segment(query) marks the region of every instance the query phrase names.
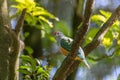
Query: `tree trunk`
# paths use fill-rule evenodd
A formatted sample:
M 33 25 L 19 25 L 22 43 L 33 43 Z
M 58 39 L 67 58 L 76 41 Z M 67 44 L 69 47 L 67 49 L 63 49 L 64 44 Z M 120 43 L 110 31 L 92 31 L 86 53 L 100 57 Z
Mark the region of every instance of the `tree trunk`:
M 8 34 L 5 30 L 4 25 L 7 25 L 5 24 L 9 25 L 8 13 L 7 4 L 7 0 L 0 0 L 0 80 L 8 80 L 9 70 L 9 53 L 10 41 L 10 37 L 9 39 Z
M 20 43 L 19 38 L 15 33 L 16 32 L 13 32 L 11 28 L 9 16 L 8 9 L 9 8 L 7 2 L 7 0 L 0 0 L 0 80 L 18 80 L 18 72 L 17 70 L 19 66 L 19 62 L 18 64 L 19 60 L 18 61 L 19 57 L 18 59 L 19 51 L 19 46 L 20 48 L 19 41 Z

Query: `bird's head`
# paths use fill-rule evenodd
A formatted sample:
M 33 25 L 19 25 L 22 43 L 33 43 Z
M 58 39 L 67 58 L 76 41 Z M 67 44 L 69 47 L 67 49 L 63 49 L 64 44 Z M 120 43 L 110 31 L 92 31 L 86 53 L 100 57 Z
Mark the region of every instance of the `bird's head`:
M 55 31 L 54 34 L 54 35 L 56 38 L 60 38 L 64 36 L 64 34 L 63 33 L 59 31 Z

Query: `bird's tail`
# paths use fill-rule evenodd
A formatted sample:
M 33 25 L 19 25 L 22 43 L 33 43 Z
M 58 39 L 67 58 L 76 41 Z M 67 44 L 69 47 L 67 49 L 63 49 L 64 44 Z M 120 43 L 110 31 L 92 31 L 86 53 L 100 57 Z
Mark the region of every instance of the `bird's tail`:
M 87 67 L 89 70 L 90 68 L 90 67 L 86 60 L 87 59 L 82 59 L 84 60 L 80 59 L 82 58 L 76 57 L 76 60 L 82 61 Z
M 84 60 L 86 59 L 82 60 L 87 67 L 89 70 L 90 68 L 90 67 L 86 60 Z

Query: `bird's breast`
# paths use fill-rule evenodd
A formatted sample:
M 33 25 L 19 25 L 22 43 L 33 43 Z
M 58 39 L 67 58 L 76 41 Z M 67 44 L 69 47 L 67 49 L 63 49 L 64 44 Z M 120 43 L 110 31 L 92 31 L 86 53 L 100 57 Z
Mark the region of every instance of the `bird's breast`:
M 59 46 L 61 53 L 62 53 L 66 56 L 67 56 L 69 52 L 63 48 Z

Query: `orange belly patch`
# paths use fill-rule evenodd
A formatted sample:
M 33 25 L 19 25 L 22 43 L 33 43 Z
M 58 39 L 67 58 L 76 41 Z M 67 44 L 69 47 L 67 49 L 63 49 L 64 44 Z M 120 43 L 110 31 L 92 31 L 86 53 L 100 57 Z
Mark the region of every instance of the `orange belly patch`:
M 59 47 L 61 52 L 62 53 L 66 56 L 67 56 L 69 52 L 63 48 L 61 47 Z
M 58 47 L 60 48 L 60 52 L 66 56 L 70 53 L 69 52 L 63 48 L 62 47 Z M 81 58 L 77 56 L 75 59 L 81 61 L 83 60 Z

